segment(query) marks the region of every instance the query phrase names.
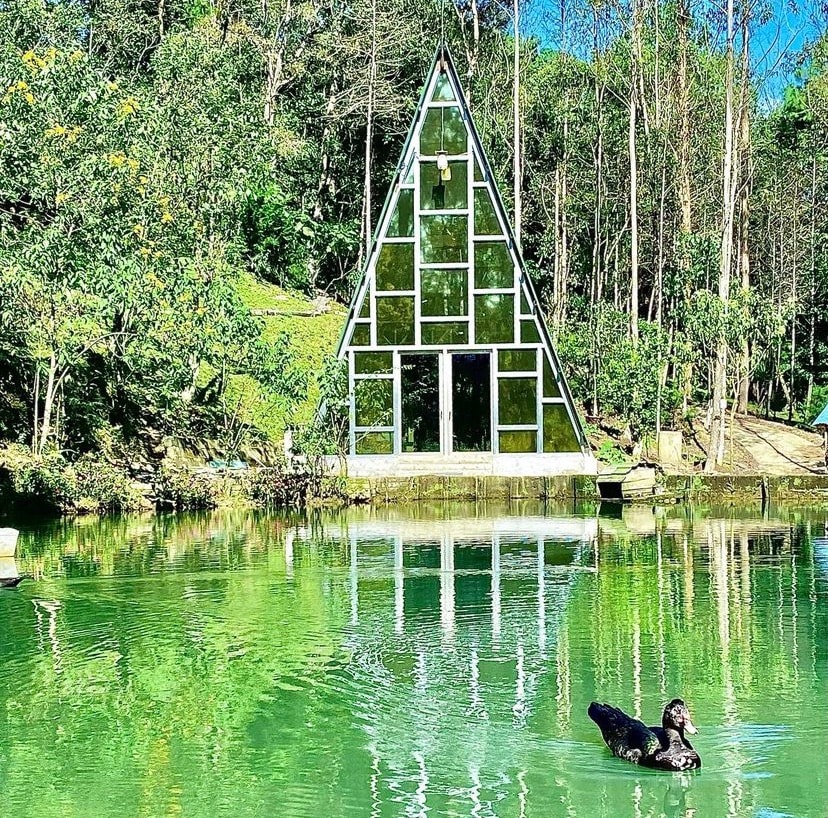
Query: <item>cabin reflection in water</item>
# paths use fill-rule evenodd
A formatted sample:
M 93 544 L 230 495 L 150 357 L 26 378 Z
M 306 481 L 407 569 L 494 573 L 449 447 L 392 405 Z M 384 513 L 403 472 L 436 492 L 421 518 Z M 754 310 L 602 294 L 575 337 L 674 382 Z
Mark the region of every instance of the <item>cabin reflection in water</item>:
M 765 795 L 759 779 L 748 781 L 743 772 L 757 761 L 738 736 L 773 690 L 807 698 L 817 665 L 818 621 L 813 615 L 818 566 L 809 547 L 811 532 L 782 519 L 705 518 L 677 509 L 602 509 L 598 517 L 544 517 L 534 514 L 477 516 L 472 505 L 443 509 L 356 509 L 312 532 L 297 529 L 291 547 L 298 554 L 323 540 L 333 546 L 340 570 L 336 581 L 347 622 L 345 641 L 356 722 L 365 734 L 373 814 L 405 804 L 405 814 L 470 814 L 491 815 L 525 816 L 547 805 L 550 788 L 571 815 L 689 816 L 702 795 L 696 792 L 686 804 L 686 782 L 670 780 L 639 789 L 635 771 L 620 771 L 616 779 L 584 714 L 594 695 L 607 695 L 645 717 L 680 689 L 703 713 L 707 757 L 725 771 L 713 799 L 723 815 L 756 815 Z
M 351 636 L 349 647 L 358 652 L 383 635 L 393 620 L 394 652 L 400 652 L 402 640 L 413 659 L 412 673 L 424 684 L 430 667 L 444 678 L 466 679 L 472 710 L 486 719 L 485 705 L 481 699 L 481 684 L 508 685 L 514 689 L 514 717 L 523 718 L 539 677 L 546 673 L 550 648 L 553 654 L 560 623 L 575 579 L 585 572 L 596 572 L 598 524 L 596 518 L 503 516 L 430 519 L 379 518 L 368 513 L 362 518 L 353 513 L 338 535 L 347 541 Z M 310 533 L 304 528 L 296 530 L 297 539 L 310 539 Z M 290 536 L 287 551 L 293 553 L 295 538 Z M 447 662 L 456 670 L 444 675 Z

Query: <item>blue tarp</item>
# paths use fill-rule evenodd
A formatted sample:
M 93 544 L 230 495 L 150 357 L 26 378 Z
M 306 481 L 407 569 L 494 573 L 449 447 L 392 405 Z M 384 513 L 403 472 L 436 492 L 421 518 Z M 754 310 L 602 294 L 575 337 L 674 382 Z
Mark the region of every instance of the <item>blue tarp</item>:
M 816 426 L 823 425 L 828 426 L 828 404 L 825 407 L 815 420 L 813 421 L 811 425 Z

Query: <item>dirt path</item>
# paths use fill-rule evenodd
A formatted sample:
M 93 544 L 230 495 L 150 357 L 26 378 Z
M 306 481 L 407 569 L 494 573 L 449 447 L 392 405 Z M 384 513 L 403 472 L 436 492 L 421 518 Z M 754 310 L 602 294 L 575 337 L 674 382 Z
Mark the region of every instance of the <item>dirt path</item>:
M 810 432 L 780 423 L 749 416 L 735 418 L 733 431 L 734 457 L 743 463 L 745 467 L 767 475 L 785 475 L 825 473 L 823 462 L 822 436 L 815 432 Z M 726 452 L 725 461 L 729 458 Z

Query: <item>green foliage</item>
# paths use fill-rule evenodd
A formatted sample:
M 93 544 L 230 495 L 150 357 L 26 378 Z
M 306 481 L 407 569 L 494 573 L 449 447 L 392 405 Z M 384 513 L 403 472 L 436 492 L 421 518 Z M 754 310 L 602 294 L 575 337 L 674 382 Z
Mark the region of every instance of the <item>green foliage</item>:
M 814 385 L 809 401 L 802 407 L 802 420 L 810 425 L 816 418 L 828 404 L 828 385 Z
M 141 509 L 147 507 L 147 501 L 125 470 L 93 456 L 85 456 L 70 464 L 60 453 L 51 450 L 36 458 L 23 446 L 11 446 L 0 452 L 0 456 L 11 476 L 12 500 L 22 504 L 48 508 L 54 511 L 103 512 L 121 512 Z
M 79 496 L 77 476 L 71 469 L 67 468 L 67 463 L 58 453 L 50 452 L 40 457 L 34 457 L 22 447 L 10 447 L 4 454 L 5 463 L 10 472 L 12 489 L 17 500 L 25 504 L 35 504 L 56 511 L 71 509 Z
M 628 459 L 622 449 L 614 441 L 606 440 L 600 444 L 596 453 L 596 458 L 603 463 L 611 465 L 620 465 L 626 463 Z
M 219 486 L 212 475 L 201 473 L 196 473 L 188 469 L 183 469 L 167 466 L 161 470 L 157 487 L 158 493 L 158 500 L 161 505 L 176 510 L 194 510 L 215 508 L 219 503 L 220 497 Z
M 251 477 L 249 492 L 250 497 L 255 503 L 267 507 L 278 507 L 282 508 L 299 507 L 305 505 L 309 481 L 307 475 L 287 473 L 283 467 L 257 470 Z
M 305 246 L 315 235 L 314 223 L 302 213 L 291 208 L 288 198 L 274 183 L 265 188 L 253 191 L 246 197 L 242 205 L 241 228 L 246 247 L 246 253 L 251 270 L 259 277 L 273 281 L 281 286 L 304 290 L 309 289 L 310 281 Z
M 279 441 L 286 426 L 298 425 L 301 446 L 315 457 L 342 451 L 347 407 L 337 366 L 327 361 L 344 318 L 342 306 L 318 303 L 320 290 L 345 300 L 356 272 L 363 216 L 367 98 L 371 95 L 371 220 L 375 223 L 434 43 L 421 32 L 439 30 L 439 5 L 385 0 L 350 4 L 169 1 L 157 5 L 137 2 L 55 3 L 9 0 L 0 10 L 0 439 L 28 443 L 33 451 L 97 452 L 105 438 L 153 457 L 164 437 L 214 441 L 230 455 L 248 445 Z M 683 389 L 704 401 L 710 396 L 710 363 L 720 337 L 728 342 L 731 384 L 748 372 L 759 400 L 795 408 L 828 373 L 825 353 L 828 228 L 819 216 L 828 205 L 828 41 L 815 41 L 778 106 L 758 106 L 756 88 L 735 89 L 750 107 L 750 290 L 718 300 L 722 212 L 721 156 L 725 66 L 722 49 L 697 19 L 690 21 L 683 55 L 676 6 L 657 3 L 641 23 L 637 184 L 640 338 L 630 339 L 629 79 L 635 50 L 623 12 L 607 4 L 583 10 L 595 26 L 586 49 L 577 24 L 565 33 L 570 52 L 543 47 L 549 37 L 525 40 L 522 54 L 523 250 L 549 311 L 576 395 L 594 411 L 618 414 L 638 436 L 674 422 Z M 468 84 L 476 120 L 501 190 L 511 208 L 511 25 L 505 8 L 488 2 L 447 17 L 445 32 Z M 687 59 L 689 136 L 682 134 L 677 70 Z M 686 160 L 690 200 L 682 204 L 678 173 Z M 315 423 L 318 402 L 327 405 L 325 427 Z M 366 48 L 369 25 L 378 47 Z
M 87 456 L 80 459 L 71 466 L 76 479 L 77 507 L 96 512 L 119 512 L 135 510 L 147 507 L 148 502 L 123 470 L 94 457 Z
M 572 322 L 559 336 L 559 350 L 569 369 L 568 375 L 575 393 L 592 397 L 602 413 L 615 415 L 628 421 L 634 436 L 638 439 L 655 430 L 658 411 L 663 429 L 674 423 L 681 396 L 677 390 L 662 384 L 663 371 L 672 361 L 669 339 L 666 333 L 655 324 L 641 322 L 639 340 L 635 343 L 628 337 L 626 316 L 607 305 L 587 309 L 580 320 Z M 600 358 L 600 366 L 595 365 L 596 358 Z

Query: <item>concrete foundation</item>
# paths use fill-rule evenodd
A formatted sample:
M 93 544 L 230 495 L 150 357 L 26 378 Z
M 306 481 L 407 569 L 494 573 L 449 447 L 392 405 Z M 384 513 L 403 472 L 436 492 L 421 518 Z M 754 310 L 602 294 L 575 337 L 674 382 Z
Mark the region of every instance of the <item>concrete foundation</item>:
M 345 484 L 345 494 L 351 502 L 395 503 L 457 500 L 480 501 L 499 501 L 517 499 L 599 500 L 596 476 L 591 475 L 517 476 L 452 476 L 414 475 L 410 476 L 348 477 Z M 664 476 L 660 494 L 639 501 L 650 506 L 678 502 L 732 504 L 769 504 L 828 503 L 828 475 L 815 475 L 810 477 L 710 476 L 698 475 L 672 475 Z
M 350 477 L 368 478 L 389 477 L 442 476 L 449 477 L 550 477 L 564 475 L 594 475 L 597 471 L 597 463 L 593 456 L 579 453 L 541 454 L 500 454 L 469 452 L 446 455 L 434 454 L 362 455 L 347 457 L 347 472 Z

